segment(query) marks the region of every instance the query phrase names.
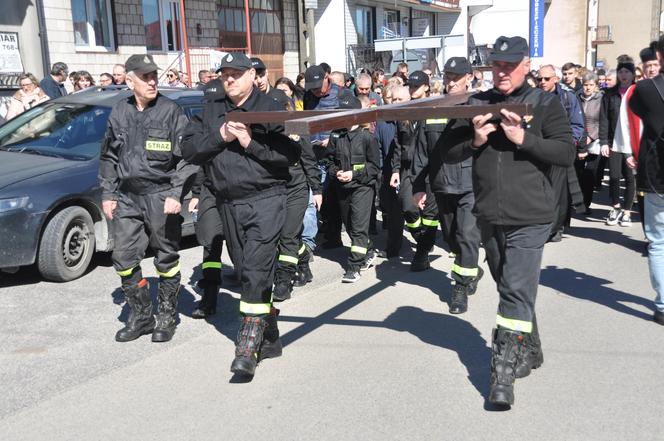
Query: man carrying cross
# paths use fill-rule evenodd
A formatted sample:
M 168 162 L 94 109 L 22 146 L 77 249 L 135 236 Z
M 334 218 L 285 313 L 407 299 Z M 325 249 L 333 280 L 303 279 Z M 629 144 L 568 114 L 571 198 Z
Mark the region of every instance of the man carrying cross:
M 473 188 L 475 195 L 475 209 L 489 266 L 500 296 L 496 325 L 493 335 L 493 351 L 489 400 L 494 405 L 509 406 L 514 403 L 513 381 L 529 374 L 532 369 L 540 366 L 543 360 L 535 315 L 535 305 L 543 248 L 556 215 L 555 194 L 548 176 L 552 166 L 570 167 L 575 157 L 575 147 L 566 114 L 557 97 L 529 86 L 525 81 L 530 65 L 527 42 L 521 37 L 501 37 L 496 40 L 490 56 L 495 84 L 494 89 L 474 95 L 469 101 L 469 105 L 504 103 L 527 103 L 533 106 L 533 116 L 521 117 L 504 109 L 498 114 L 479 115 L 454 128 L 439 141 L 451 145 L 446 160 L 457 161 L 473 156 Z

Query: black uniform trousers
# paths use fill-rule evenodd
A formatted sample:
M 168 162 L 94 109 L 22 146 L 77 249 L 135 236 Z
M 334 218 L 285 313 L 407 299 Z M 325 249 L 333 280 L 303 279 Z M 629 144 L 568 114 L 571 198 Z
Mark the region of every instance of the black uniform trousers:
M 399 203 L 395 204 L 391 204 L 392 209 L 389 213 L 388 218 L 388 229 L 387 248 L 389 255 L 392 250 L 394 254 L 398 254 L 403 240 L 403 225 L 405 221 L 407 227 L 414 239 L 419 244 L 423 241 L 422 246 L 426 249 L 431 248 L 435 243 L 435 234 L 440 224 L 438 210 L 434 196 L 430 189 L 428 182 L 426 188 L 427 197 L 424 209 L 420 210 L 413 202 L 413 197 L 412 182 L 407 171 L 403 171 L 401 175 L 399 192 L 397 198 Z
M 221 272 L 222 264 L 221 259 L 224 238 L 223 231 L 223 227 L 220 215 L 216 205 L 216 198 L 207 187 L 201 186 L 199 197 L 197 222 L 194 224 L 196 236 L 199 243 L 203 248 L 203 257 L 202 268 L 204 280 L 208 281 L 216 285 L 221 285 Z
M 451 275 L 454 281 L 462 285 L 468 285 L 478 274 L 479 249 L 481 240 L 481 236 L 476 217 L 472 212 L 475 200 L 473 191 L 459 194 L 435 193 L 435 197 L 445 238 L 451 250 L 455 255 L 455 260 L 452 268 Z
M 278 269 L 283 270 L 291 274 L 295 274 L 301 249 L 301 233 L 303 229 L 303 224 L 304 216 L 308 206 L 309 198 L 309 188 L 306 182 L 287 188 L 286 212 L 284 225 L 280 235 L 279 244 Z
M 270 313 L 272 302 L 272 290 L 279 238 L 285 221 L 286 205 L 286 194 L 274 194 L 257 200 L 237 202 L 223 202 L 218 200 L 218 206 L 224 230 L 224 234 L 230 253 L 234 256 L 236 268 L 240 277 L 242 288 L 240 306 L 240 312 L 245 315 L 265 315 Z
M 372 202 L 375 195 L 375 189 L 373 185 L 367 186 L 361 186 L 350 189 L 341 188 L 335 183 L 331 183 L 331 186 L 337 186 L 336 190 L 339 200 L 341 215 L 342 220 L 351 239 L 351 243 L 350 254 L 348 260 L 348 269 L 359 270 L 367 255 L 370 241 L 369 238 L 369 230 Z
M 535 303 L 541 268 L 541 263 L 544 245 L 549 237 L 551 230 L 551 224 L 540 224 L 520 226 L 508 226 L 492 224 L 480 221 L 481 236 L 492 276 L 496 282 L 500 298 L 497 319 L 497 325 L 509 329 L 528 333 L 532 332 L 535 309 Z
M 131 276 L 136 271 L 145 255 L 146 247 L 150 246 L 155 253 L 154 264 L 160 278 L 171 278 L 179 275 L 180 271 L 179 254 L 178 254 L 182 220 L 181 214 L 164 214 L 164 207 L 167 191 L 142 195 L 130 193 L 120 193 L 117 202 L 117 207 L 113 214 L 114 244 L 112 255 L 113 266 L 121 277 Z
M 323 203 L 320 211 L 320 215 L 323 221 L 324 227 L 323 232 L 323 236 L 326 242 L 334 243 L 341 241 L 341 230 L 342 220 L 340 214 L 338 188 L 328 176 L 323 185 Z M 327 174 L 327 169 L 324 170 Z

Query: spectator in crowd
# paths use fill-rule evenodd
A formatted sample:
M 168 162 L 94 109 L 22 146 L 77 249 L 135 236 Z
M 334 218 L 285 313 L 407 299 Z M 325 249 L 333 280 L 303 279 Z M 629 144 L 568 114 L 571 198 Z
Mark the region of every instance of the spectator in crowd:
M 372 105 L 382 105 L 382 99 L 376 94 L 372 90 L 372 79 L 370 75 L 366 73 L 361 73 L 356 80 L 356 96 L 366 95 L 369 99 Z
M 536 76 L 529 72 L 530 73 L 526 74 L 526 81 L 529 86 L 535 88 L 539 87 L 539 84 L 538 79 Z
M 442 95 L 444 86 L 443 81 L 440 79 L 432 79 L 431 81 L 430 96 L 438 96 Z
M 303 110 L 303 91 L 298 90 L 291 80 L 287 77 L 283 77 L 278 79 L 275 83 L 275 88 L 281 90 L 294 102 L 296 111 L 300 111 Z
M 337 71 L 333 71 L 330 75 L 330 80 L 335 84 L 341 89 L 345 88 L 345 75 L 343 72 Z
M 34 75 L 30 73 L 26 73 L 19 76 L 19 82 L 20 88 L 11 98 L 8 108 L 6 119 L 8 120 L 18 115 L 42 102 L 48 100 L 49 98 L 39 87 L 38 81 Z
M 115 64 L 112 70 L 114 82 L 117 85 L 125 85 L 126 83 L 126 70 L 124 64 Z
M 605 81 L 605 85 L 604 89 L 609 89 L 616 86 L 617 82 L 617 73 L 615 69 L 610 69 L 606 74 Z
M 328 75 L 332 72 L 331 69 L 330 65 L 327 63 L 323 62 L 319 64 L 319 68 L 320 66 L 327 75 Z
M 372 73 L 372 78 L 374 89 L 378 86 L 383 87 L 384 87 L 386 83 L 384 70 L 382 69 L 377 69 Z
M 305 74 L 301 72 L 297 75 L 295 84 L 300 88 L 303 90 L 304 90 L 305 86 Z
M 564 84 L 575 93 L 581 89 L 581 82 L 577 80 L 577 75 L 578 73 L 576 65 L 573 63 L 569 62 L 562 65 L 562 79 Z
M 176 69 L 169 69 L 166 75 L 167 79 L 167 81 L 166 85 L 170 87 L 181 88 L 186 88 L 186 85 L 181 81 L 179 73 Z
M 651 283 L 656 292 L 654 321 L 660 325 L 664 325 L 664 202 L 661 196 L 664 191 L 664 170 L 662 170 L 662 161 L 664 122 L 664 74 L 660 73 L 648 81 L 642 81 L 637 84 L 629 102 L 629 107 L 641 120 L 643 124 L 643 135 L 640 142 L 637 167 L 638 189 L 645 192 L 644 201 L 644 224 L 646 236 L 649 242 L 648 249 L 648 259 Z M 655 46 L 657 63 L 661 65 L 664 61 L 664 35 L 660 37 Z
M 107 87 L 113 85 L 113 78 L 112 74 L 108 73 L 105 72 L 100 75 L 99 80 L 99 85 L 103 87 Z
M 431 69 L 429 68 L 424 68 L 426 69 L 422 69 L 422 73 L 423 71 L 429 78 L 431 80 L 433 73 Z
M 622 98 L 634 81 L 635 66 L 632 57 L 622 56 L 618 58 L 617 74 L 618 84 L 606 90 L 602 99 L 599 124 L 599 136 L 602 156 L 607 157 L 609 164 L 609 191 L 612 207 L 606 220 L 607 225 L 631 226 L 631 210 L 635 196 L 635 179 L 633 171 L 628 167 L 625 154 L 613 150 L 615 133 L 619 117 Z M 620 199 L 620 179 L 625 178 L 625 190 L 622 206 Z
M 588 72 L 582 79 L 583 84 L 581 93 L 577 94 L 583 111 L 586 134 L 586 153 L 578 153 L 578 158 L 575 164 L 577 169 L 577 173 L 583 196 L 586 216 L 592 213 L 590 207 L 592 199 L 599 166 L 600 153 L 599 138 L 599 122 L 601 102 L 603 94 L 599 88 L 598 77 L 593 72 Z
M 212 72 L 208 70 L 200 70 L 198 74 L 199 80 L 196 87 L 197 90 L 204 90 L 208 82 L 216 78 L 216 75 Z
M 635 67 L 635 82 L 642 81 L 640 80 L 644 79 L 644 73 L 643 71 L 639 66 Z
M 603 69 L 597 69 L 598 85 L 598 86 L 600 90 L 606 89 L 606 71 Z
M 50 98 L 54 99 L 68 94 L 63 83 L 65 82 L 68 76 L 68 67 L 65 63 L 59 62 L 55 62 L 52 67 L 49 75 L 42 79 L 40 83 L 41 90 Z
M 94 86 L 95 84 L 94 80 L 91 74 L 87 71 L 81 70 L 82 71 L 77 71 L 73 81 L 74 87 L 75 92 Z
M 189 87 L 190 85 L 190 80 L 188 72 L 178 71 L 180 77 L 180 81 L 186 86 L 184 87 Z
M 403 62 L 402 62 L 398 64 L 397 69 L 397 73 L 403 78 L 408 78 L 409 72 L 409 67 L 407 63 Z

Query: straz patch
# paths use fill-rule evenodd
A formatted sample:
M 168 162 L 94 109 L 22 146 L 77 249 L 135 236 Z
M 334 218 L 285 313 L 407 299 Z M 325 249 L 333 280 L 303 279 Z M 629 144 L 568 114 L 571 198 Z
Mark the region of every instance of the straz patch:
M 172 148 L 170 141 L 165 141 L 147 140 L 145 144 L 145 149 L 149 151 L 170 152 Z

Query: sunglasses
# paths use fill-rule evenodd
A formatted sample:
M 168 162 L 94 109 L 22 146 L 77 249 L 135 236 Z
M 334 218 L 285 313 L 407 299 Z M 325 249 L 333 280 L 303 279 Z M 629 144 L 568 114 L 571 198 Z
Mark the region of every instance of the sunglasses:
M 547 82 L 551 80 L 554 77 L 540 77 L 539 80 L 542 81 L 547 81 Z
M 167 77 L 172 78 L 176 77 L 175 76 L 174 74 L 167 74 Z

